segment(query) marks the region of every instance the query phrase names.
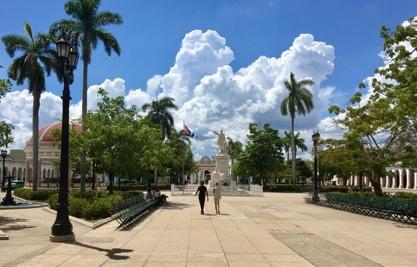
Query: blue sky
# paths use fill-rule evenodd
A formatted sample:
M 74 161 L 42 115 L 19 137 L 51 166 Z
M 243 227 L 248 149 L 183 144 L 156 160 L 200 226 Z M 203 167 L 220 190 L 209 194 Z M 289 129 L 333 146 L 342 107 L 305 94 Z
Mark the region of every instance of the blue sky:
M 126 80 L 126 88 L 144 88 L 148 79 L 158 73 L 166 73 L 172 65 L 184 34 L 194 29 L 213 29 L 226 38 L 228 45 L 234 50 L 235 58 L 231 65 L 236 69 L 247 65 L 261 55 L 277 56 L 288 47 L 296 36 L 301 33 L 311 33 L 318 39 L 334 46 L 336 55 L 334 72 L 325 83 L 334 86 L 341 91 L 350 91 L 365 77 L 371 74 L 375 67 L 380 65 L 381 61 L 377 56 L 382 44 L 379 34 L 380 25 L 387 25 L 393 27 L 406 19 L 415 15 L 417 2 L 409 0 L 392 1 L 388 0 L 360 1 L 323 0 L 319 1 L 304 0 L 268 1 L 259 0 L 255 1 L 245 0 L 230 1 L 209 0 L 197 1 L 191 0 L 165 1 L 161 0 L 145 1 L 120 1 L 102 0 L 102 9 L 108 9 L 120 13 L 125 21 L 123 25 L 109 28 L 121 43 L 122 53 L 120 57 L 114 56 L 108 57 L 100 46 L 93 54 L 93 62 L 90 67 L 89 85 L 100 83 L 106 78 L 121 77 Z M 51 23 L 66 16 L 63 7 L 65 1 L 53 0 L 29 1 L 25 0 L 3 1 L 0 13 L 2 20 L 0 35 L 15 33 L 23 34 L 23 22 L 31 22 L 34 32 L 45 32 Z M 76 81 L 72 90 L 73 100 L 81 99 L 81 67 L 76 74 Z M 48 81 L 48 90 L 58 94 L 61 87 L 52 76 Z M 0 64 L 7 67 L 10 61 L 4 50 L 4 46 L 0 43 Z M 5 76 L 4 68 L 0 75 Z
M 193 140 L 193 149 L 197 156 L 213 155 L 216 151 L 214 130 L 224 129 L 227 136 L 245 142 L 248 122 L 268 122 L 281 131 L 289 129 L 289 119 L 280 115 L 279 104 L 285 94 L 283 83 L 289 76 L 289 72 L 295 72 L 298 78 L 310 77 L 316 80 L 312 90 L 316 107 L 312 113 L 296 119 L 296 128 L 309 144 L 313 129 L 319 129 L 326 138 L 340 136 L 340 130 L 333 129 L 327 110 L 328 105 L 334 103 L 344 105 L 362 80 L 372 75 L 375 68 L 383 64 L 378 55 L 383 47 L 379 32 L 382 24 L 392 28 L 416 14 L 417 1 L 405 0 L 394 1 L 386 0 L 353 1 L 329 0 L 316 1 L 308 0 L 255 0 L 232 0 L 120 1 L 102 0 L 101 10 L 110 10 L 120 13 L 124 19 L 124 24 L 107 28 L 119 39 L 122 51 L 121 56 L 107 56 L 101 45 L 94 51 L 89 69 L 89 108 L 94 108 L 97 101 L 96 90 L 101 85 L 113 95 L 124 95 L 128 104 L 140 106 L 155 97 L 155 89 L 146 85 L 155 84 L 166 95 L 174 97 L 180 108 L 174 115 L 178 129 L 184 119 L 199 138 Z M 0 14 L 2 21 L 0 36 L 7 34 L 23 34 L 23 24 L 29 21 L 35 33 L 47 31 L 50 24 L 67 16 L 64 11 L 64 1 L 52 0 L 15 0 L 3 2 Z M 13 91 L 0 104 L 0 118 L 15 124 L 15 147 L 22 147 L 31 135 L 31 96 L 23 91 L 27 86 L 13 86 Z M 58 84 L 54 76 L 47 80 L 47 91 L 41 100 L 40 121 L 41 126 L 59 119 L 61 110 L 60 99 L 62 85 Z M 71 115 L 76 118 L 80 113 L 82 70 L 80 63 L 71 89 L 72 97 Z M 6 77 L 6 69 L 11 61 L 0 42 L 0 65 L 7 67 L 0 70 L 0 77 Z

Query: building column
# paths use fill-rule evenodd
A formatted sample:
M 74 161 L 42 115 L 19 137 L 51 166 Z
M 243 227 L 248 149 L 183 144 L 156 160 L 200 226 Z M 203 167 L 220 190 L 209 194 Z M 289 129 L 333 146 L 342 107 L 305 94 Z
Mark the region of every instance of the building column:
M 414 189 L 417 190 L 417 172 L 415 172 L 414 175 Z
M 399 179 L 400 177 L 399 181 L 399 185 L 397 185 L 397 188 L 403 188 L 404 184 L 403 186 L 403 176 L 404 172 L 402 168 L 400 171 L 399 169 Z
M 25 160 L 25 165 L 24 167 L 26 171 L 24 172 L 25 186 L 29 186 L 29 179 L 30 179 L 29 175 L 30 175 L 29 173 L 30 165 L 28 160 Z
M 393 179 L 392 182 L 391 188 L 396 188 L 398 187 L 397 182 L 397 172 L 393 172 L 396 174 L 391 178 Z M 401 176 L 401 172 L 400 170 L 396 170 L 398 171 L 398 176 Z
M 411 189 L 411 182 L 412 184 L 411 179 L 412 179 L 411 174 L 409 169 L 406 169 L 406 189 Z
M 359 177 L 356 175 L 354 175 L 354 186 L 358 186 L 359 182 Z
M 39 160 L 38 163 L 38 179 L 37 184 L 38 182 L 38 187 L 41 187 L 41 181 L 43 177 L 42 176 L 42 160 Z

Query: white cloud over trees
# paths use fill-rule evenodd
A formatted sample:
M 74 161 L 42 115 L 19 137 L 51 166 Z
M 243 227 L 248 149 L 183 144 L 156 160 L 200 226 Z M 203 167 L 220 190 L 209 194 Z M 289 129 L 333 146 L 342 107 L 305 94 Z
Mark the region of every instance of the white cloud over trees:
M 292 71 L 298 79 L 312 78 L 315 82 L 311 89 L 314 96 L 315 109 L 305 117 L 301 116 L 296 119 L 296 129 L 301 131 L 306 141 L 310 140 L 311 129 L 322 128 L 330 133 L 328 117 L 322 121 L 322 117 L 333 95 L 334 88 L 322 87 L 322 82 L 334 71 L 334 46 L 314 40 L 312 34 L 300 34 L 289 48 L 276 57 L 261 56 L 249 65 L 238 70 L 233 70 L 230 64 L 234 58 L 233 50 L 226 45 L 226 39 L 213 30 L 194 30 L 185 35 L 174 63 L 168 73 L 155 75 L 149 79 L 145 89 L 134 89 L 126 90 L 124 79 L 105 80 L 102 84 L 90 86 L 88 90 L 88 106 L 90 110 L 95 108 L 98 100 L 97 91 L 101 86 L 112 96 L 125 95 L 127 105 L 139 106 L 154 99 L 156 95 L 173 97 L 180 108 L 175 112 L 176 128 L 180 129 L 184 120 L 196 133 L 197 137 L 192 143 L 196 157 L 215 154 L 216 148 L 215 135 L 210 131 L 223 129 L 227 136 L 245 142 L 249 122 L 269 123 L 282 131 L 290 127 L 290 119 L 280 114 L 279 105 L 287 93 L 284 84 Z M 16 125 L 14 147 L 23 148 L 27 139 L 31 136 L 32 97 L 27 90 L 10 92 L 0 103 L 0 117 Z M 41 97 L 40 119 L 41 126 L 59 119 L 61 115 L 61 98 L 49 92 L 45 92 Z M 71 118 L 79 117 L 81 113 L 81 102 L 71 104 Z

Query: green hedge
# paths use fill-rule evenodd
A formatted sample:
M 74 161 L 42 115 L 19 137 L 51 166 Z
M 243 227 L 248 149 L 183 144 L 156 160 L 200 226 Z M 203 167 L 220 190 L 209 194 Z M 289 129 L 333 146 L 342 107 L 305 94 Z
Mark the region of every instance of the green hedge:
M 292 185 L 294 184 L 279 184 L 275 185 L 264 185 L 263 189 L 265 193 L 266 192 L 310 192 L 314 190 L 314 185 L 310 184 L 303 184 L 305 185 L 298 184 Z M 321 192 L 338 192 L 347 193 L 349 190 L 349 187 L 345 186 L 323 186 L 320 191 Z M 359 188 L 355 187 L 350 189 L 351 190 L 355 191 L 359 191 Z M 363 188 L 362 191 L 371 191 L 371 188 Z
M 127 191 L 121 192 L 116 190 L 113 195 L 109 195 L 107 191 L 93 191 L 89 190 L 82 193 L 78 191 L 71 192 L 69 198 L 69 215 L 80 218 L 84 218 L 88 220 L 94 220 L 99 219 L 106 218 L 112 215 L 112 206 L 124 200 L 134 196 L 140 196 L 144 197 L 143 193 L 139 191 Z M 48 202 L 51 208 L 55 210 L 57 209 L 58 197 L 57 191 L 48 198 Z
M 15 196 L 28 200 L 45 201 L 52 195 L 57 193 L 59 189 L 39 189 L 36 191 L 31 190 L 33 189 L 25 188 L 18 188 L 13 191 Z
M 403 193 L 391 195 L 386 195 L 383 197 L 377 197 L 374 193 L 368 192 L 362 193 L 364 192 L 344 193 L 333 192 L 325 194 L 327 201 L 331 203 L 341 203 L 384 211 L 388 211 L 404 215 L 413 216 L 417 216 L 417 197 L 409 195 L 404 197 Z
M 146 191 L 147 189 L 147 184 L 122 184 L 119 189 L 117 183 L 113 184 L 113 190 L 128 191 L 135 190 Z M 166 190 L 170 190 L 171 188 L 170 184 L 151 184 L 151 188 L 153 189 Z

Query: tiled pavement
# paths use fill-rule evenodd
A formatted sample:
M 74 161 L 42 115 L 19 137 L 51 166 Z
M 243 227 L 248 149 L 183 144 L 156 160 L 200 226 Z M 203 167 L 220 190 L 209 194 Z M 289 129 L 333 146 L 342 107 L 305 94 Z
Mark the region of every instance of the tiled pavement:
M 307 204 L 303 203 L 303 194 L 265 194 L 265 197 L 223 197 L 221 204 L 222 215 L 214 215 L 214 207 L 211 198 L 206 207 L 206 215 L 200 215 L 196 197 L 169 197 L 169 205 L 158 210 L 139 225 L 130 231 L 115 231 L 116 223 L 112 222 L 93 231 L 89 231 L 77 224 L 73 224 L 77 234 L 77 242 L 69 244 L 48 245 L 46 241 L 42 250 L 36 250 L 22 258 L 9 262 L 9 265 L 28 266 L 164 266 L 405 266 L 417 266 L 417 228 L 389 221 L 371 218 Z M 0 254 L 17 248 L 0 241 Z M 7 232 L 13 241 L 14 231 Z

